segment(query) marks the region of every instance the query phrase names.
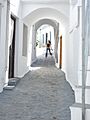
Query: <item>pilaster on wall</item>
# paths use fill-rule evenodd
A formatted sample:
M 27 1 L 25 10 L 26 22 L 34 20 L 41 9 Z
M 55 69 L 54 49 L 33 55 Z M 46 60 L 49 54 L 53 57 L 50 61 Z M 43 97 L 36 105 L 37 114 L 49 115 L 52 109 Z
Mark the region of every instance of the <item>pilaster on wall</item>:
M 5 48 L 5 73 L 6 71 L 5 75 L 6 73 L 5 78 L 6 76 L 5 80 L 5 84 L 8 84 L 8 75 L 9 61 L 9 37 L 10 39 L 9 32 L 10 32 L 9 29 L 10 31 L 9 27 L 10 23 L 9 25 L 10 17 L 10 0 L 8 0 L 7 3 L 7 11 L 6 15 L 7 13 L 6 18 L 6 35 Z
M 22 58 L 21 55 L 22 57 L 22 48 L 23 34 L 23 23 L 21 19 L 18 19 L 18 23 L 17 25 L 17 20 L 16 21 L 17 26 L 16 24 L 16 32 L 17 36 L 16 34 L 15 45 L 15 76 L 19 76 L 17 77 L 22 76 L 22 66 L 21 68 L 22 64 L 22 60 L 21 62 Z
M 70 0 L 70 4 L 72 5 L 76 5 L 78 1 L 79 0 Z
M 90 55 L 90 34 L 89 35 L 88 38 L 89 36 L 89 57 Z M 88 29 L 89 27 L 90 28 L 90 15 L 89 17 L 88 15 L 89 19 L 88 18 L 89 22 Z M 89 14 L 90 12 L 90 7 L 89 8 Z M 89 34 L 90 33 L 90 30 L 90 29 L 89 30 Z M 90 5 L 90 3 L 88 4 Z M 89 0 L 89 2 L 90 2 L 90 1 Z
M 1 18 L 2 8 L 2 4 L 0 2 L 0 42 L 1 40 Z
M 82 103 L 83 105 L 82 100 L 82 88 L 83 90 L 82 85 L 82 15 L 81 17 L 82 13 L 82 7 L 80 7 L 80 15 L 79 13 L 80 17 L 79 15 L 80 19 L 80 41 L 79 52 L 80 50 L 79 55 L 79 59 L 78 74 L 78 83 L 75 89 L 75 104 L 70 107 L 71 111 L 71 120 L 82 120 Z M 88 54 L 88 50 L 86 50 L 85 53 L 85 58 L 86 58 L 88 62 L 87 66 L 86 64 L 87 68 L 86 69 L 87 71 L 85 87 L 85 120 L 89 120 L 90 118 L 90 54 L 89 56 Z M 90 31 L 89 27 L 90 25 L 87 25 L 89 30 L 87 31 Z M 89 42 L 89 48 L 90 48 L 90 40 Z M 88 42 L 84 44 L 88 45 Z M 85 46 L 85 49 L 88 48 L 88 47 Z M 88 36 L 90 39 L 90 35 Z M 87 54 L 88 56 L 88 60 L 87 58 Z M 88 38 L 86 40 L 88 41 Z M 87 32 L 86 30 L 85 32 Z
M 59 23 L 57 23 L 57 28 L 55 29 L 54 27 L 54 31 L 55 43 L 54 51 L 55 53 L 54 52 L 55 59 L 55 63 L 57 66 L 58 67 L 59 67 L 58 63 L 59 65 L 58 60 L 58 49 L 59 37 Z
M 31 50 L 30 55 L 31 60 L 30 61 L 30 66 L 36 59 L 36 32 L 35 25 L 32 25 L 30 31 L 30 52 Z
M 3 86 L 4 87 L 6 81 L 7 67 L 7 61 L 8 47 L 8 43 L 7 45 L 8 41 L 8 36 L 9 26 L 8 28 L 9 24 L 9 7 L 8 0 L 7 2 L 6 0 L 2 2 L 1 10 L 2 9 L 0 12 L 1 12 L 1 16 L 0 14 L 1 18 L 1 22 L 0 29 L 2 30 L 0 36 L 0 59 L 1 57 L 0 64 L 0 92 L 4 91 L 3 90 Z
M 25 73 L 29 71 L 29 69 L 27 65 L 27 56 L 23 56 L 23 23 L 22 19 L 18 19 L 18 25 L 16 29 L 18 31 L 16 32 L 17 34 L 18 39 L 17 37 L 16 41 L 16 45 L 15 46 L 16 50 L 15 53 L 16 51 L 15 60 L 16 58 L 15 63 L 15 67 L 16 65 L 15 70 L 15 74 L 17 77 L 21 77 L 24 76 Z
M 80 6 L 81 6 L 82 2 L 82 0 L 70 0 L 70 5 L 75 6 L 75 5 Z
M 79 0 L 75 0 L 75 1 L 73 0 L 73 1 L 74 3 L 71 3 L 70 6 L 70 30 L 69 28 L 70 40 L 69 39 L 70 43 L 69 42 L 70 45 L 68 49 L 69 49 L 69 51 L 71 59 L 69 59 L 69 63 L 71 67 L 68 67 L 72 70 L 68 70 L 72 73 L 70 73 L 71 77 L 70 76 L 71 82 L 71 83 L 75 85 L 76 86 L 78 86 L 78 72 L 80 69 L 80 64 L 78 64 L 82 61 L 80 61 L 81 49 L 80 50 L 81 46 L 81 20 L 80 16 L 81 18 L 81 14 L 80 7 L 77 5 L 78 1 Z M 70 1 L 72 2 L 72 0 Z

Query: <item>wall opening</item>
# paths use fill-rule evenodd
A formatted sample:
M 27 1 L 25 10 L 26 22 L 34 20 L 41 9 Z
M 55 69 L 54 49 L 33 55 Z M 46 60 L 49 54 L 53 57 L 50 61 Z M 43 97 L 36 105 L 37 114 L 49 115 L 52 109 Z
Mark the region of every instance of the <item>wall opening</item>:
M 52 47 L 51 51 L 52 53 L 53 51 L 52 50 L 54 50 L 54 28 L 51 26 L 47 24 L 45 24 L 41 26 L 37 29 L 36 36 L 36 55 L 37 57 L 41 55 L 44 55 L 45 57 L 46 49 L 46 45 L 49 39 L 51 42 L 51 49 Z M 49 53 L 48 52 L 48 54 L 49 54 Z
M 11 24 L 10 33 L 10 37 L 9 50 L 9 69 L 8 76 L 9 78 L 13 78 L 14 76 L 14 63 L 15 49 L 15 38 L 16 24 L 16 18 L 15 17 L 11 15 L 10 20 L 11 18 Z
M 62 68 L 62 34 L 60 37 L 60 68 Z

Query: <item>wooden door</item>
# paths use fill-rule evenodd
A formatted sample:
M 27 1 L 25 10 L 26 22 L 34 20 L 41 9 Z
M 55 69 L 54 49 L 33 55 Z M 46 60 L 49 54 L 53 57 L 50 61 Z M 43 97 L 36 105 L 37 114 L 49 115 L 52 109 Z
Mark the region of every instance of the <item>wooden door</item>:
M 11 29 L 10 33 L 11 31 L 10 38 L 9 51 L 9 76 L 8 74 L 9 78 L 13 78 L 14 76 L 14 62 L 15 48 L 15 34 L 16 22 L 16 18 L 11 15 Z
M 60 68 L 62 68 L 62 36 L 60 36 Z

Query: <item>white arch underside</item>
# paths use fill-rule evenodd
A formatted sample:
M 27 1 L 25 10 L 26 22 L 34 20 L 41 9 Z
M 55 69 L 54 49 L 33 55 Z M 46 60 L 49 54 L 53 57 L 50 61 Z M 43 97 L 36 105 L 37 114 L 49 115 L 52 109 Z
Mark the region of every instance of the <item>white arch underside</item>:
M 49 19 L 54 20 L 60 23 L 60 22 L 64 25 L 68 24 L 69 20 L 68 17 L 67 17 L 61 13 L 59 13 L 61 12 L 55 9 L 49 8 L 40 8 L 38 9 L 37 9 L 30 13 L 26 16 L 23 18 L 23 20 L 26 24 L 31 25 L 35 24 L 36 22 L 42 19 Z

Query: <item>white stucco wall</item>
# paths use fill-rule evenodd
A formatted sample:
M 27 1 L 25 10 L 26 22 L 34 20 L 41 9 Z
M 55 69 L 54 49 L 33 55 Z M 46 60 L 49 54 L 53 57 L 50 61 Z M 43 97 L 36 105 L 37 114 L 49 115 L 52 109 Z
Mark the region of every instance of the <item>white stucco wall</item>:
M 56 5 L 52 4 L 51 5 L 49 4 L 50 5 L 46 4 L 36 4 L 28 5 L 30 4 L 25 4 L 21 7 L 23 8 L 22 13 L 22 17 L 25 23 L 29 25 L 33 24 L 39 20 L 42 19 L 49 19 L 56 20 L 56 22 L 60 23 L 60 21 L 63 25 L 65 29 L 65 26 L 69 26 L 66 24 L 69 24 L 69 18 L 68 20 L 69 16 L 69 5 L 67 4 L 58 4 L 60 5 L 56 4 L 58 5 L 54 4 Z M 66 62 L 65 58 L 66 59 L 65 55 L 66 57 L 65 50 L 65 45 L 64 43 L 66 42 L 63 42 L 63 53 L 64 51 L 63 56 L 63 70 L 66 71 L 65 69 L 67 68 L 65 68 Z M 65 37 L 65 33 L 62 34 L 64 34 L 63 36 L 64 40 L 69 39 L 67 35 L 67 37 Z
M 21 4 L 20 0 L 10 0 L 10 9 L 11 13 L 18 17 L 22 16 L 21 15 Z
M 33 63 L 36 59 L 36 32 L 35 25 L 33 25 L 32 28 L 32 40 L 31 38 L 32 44 L 32 56 L 31 54 L 32 58 L 31 56 L 32 62 Z
M 67 74 L 68 78 L 68 81 L 69 79 L 71 83 L 75 85 L 78 85 L 78 73 L 79 63 L 79 59 L 80 51 L 79 53 L 80 48 L 79 50 L 80 44 L 79 45 L 80 41 L 80 34 L 79 30 L 81 29 L 78 28 L 76 29 L 71 33 L 70 34 L 69 47 L 68 45 L 69 49 L 68 47 L 69 51 L 68 57 L 69 55 L 68 60 L 68 65 L 67 69 L 69 70 L 66 70 L 70 72 Z
M 69 41 L 70 43 L 69 39 L 70 40 L 68 28 L 69 28 L 69 24 L 64 27 L 63 25 L 61 30 L 62 36 L 62 70 L 66 73 L 66 77 L 67 76 L 69 69 L 68 68 L 68 63 L 69 65 L 68 61 L 69 63 L 68 59 L 70 57 L 69 54 L 70 54 L 69 51 Z
M 77 6 L 79 5 L 74 5 L 72 6 L 71 4 L 70 13 L 70 25 L 69 32 L 70 38 L 68 42 L 69 42 L 68 45 L 68 49 L 69 49 L 68 53 L 69 57 L 66 58 L 68 58 L 67 73 L 68 71 L 67 78 L 71 84 L 73 87 L 73 85 L 76 86 L 78 85 L 79 78 L 79 74 L 78 73 L 80 69 L 81 62 L 80 58 L 81 60 L 81 41 L 80 43 L 81 39 L 81 14 L 80 7 Z M 73 14 L 74 13 L 76 14 Z
M 65 3 L 57 4 L 33 4 L 29 3 L 31 4 L 28 3 L 24 4 L 26 3 L 22 4 L 22 18 L 26 17 L 28 14 L 36 10 L 36 9 L 43 8 L 47 8 L 56 9 L 61 12 L 61 13 L 67 17 L 69 17 L 69 4 L 63 4 Z M 45 13 L 46 13 L 46 12 L 45 11 Z
M 31 64 L 36 61 L 36 34 L 35 25 L 31 25 L 33 26 L 29 26 L 29 30 L 28 34 L 29 32 L 28 37 L 28 45 L 27 58 L 27 65 L 30 67 Z
M 0 54 L 0 58 L 3 58 L 0 61 L 0 93 L 3 89 L 4 85 L 8 83 L 8 74 L 9 62 L 8 64 L 9 60 L 9 50 L 8 43 L 9 39 L 7 38 L 9 38 L 8 34 L 9 36 L 8 30 L 9 32 L 8 24 L 9 26 L 8 21 L 8 19 L 9 15 L 8 17 L 9 13 L 7 16 L 7 0 L 1 1 L 0 2 L 2 3 L 1 8 L 2 10 L 0 11 L 1 17 L 0 24 L 1 22 L 0 27 L 0 52 L 1 50 Z M 16 28 L 15 43 L 15 65 L 14 63 L 15 69 L 15 74 L 14 72 L 15 77 L 23 76 L 28 70 L 26 69 L 28 69 L 27 64 L 27 58 L 22 56 L 22 47 L 23 31 L 22 33 L 23 29 L 22 24 L 23 24 L 21 18 L 20 20 L 21 12 L 20 0 L 10 0 L 10 12 L 16 19 Z M 8 5 L 9 7 L 9 3 L 8 1 Z
M 54 4 L 56 5 L 52 4 L 51 5 L 49 4 L 50 5 L 46 4 L 22 4 L 22 14 L 23 22 L 28 25 L 28 27 L 32 26 L 34 24 L 38 21 L 42 19 L 49 19 L 56 20 L 56 22 L 60 22 L 65 25 L 64 26 L 68 24 L 69 20 L 68 17 L 69 19 L 69 5 L 67 4 L 58 4 L 60 5 L 56 4 L 58 5 Z M 31 35 L 32 33 L 30 32 L 30 36 L 29 41 L 30 39 L 34 39 L 33 40 L 33 41 L 31 40 L 30 45 L 31 49 L 29 49 L 28 54 L 28 65 L 29 63 L 29 59 L 31 64 L 34 59 L 35 61 L 35 55 L 31 53 L 31 54 L 30 56 L 30 52 L 33 51 L 34 51 L 35 54 L 35 48 L 33 47 L 35 44 L 35 40 L 34 40 L 35 38 L 36 40 L 34 33 L 33 34 L 34 35 Z M 63 64 L 64 64 L 65 64 L 65 58 L 66 54 L 63 54 Z M 68 39 L 68 37 L 64 37 L 65 35 L 64 33 L 63 38 L 65 38 L 64 40 Z M 63 52 L 65 47 L 65 46 L 63 43 L 64 48 L 63 46 Z M 65 66 L 65 65 L 62 66 L 64 67 L 62 68 L 66 69 Z M 22 60 L 24 65 L 24 58 Z M 30 57 L 31 55 L 31 59 L 30 61 L 29 55 Z M 26 68 L 25 65 L 24 67 Z
M 75 5 L 71 6 L 71 10 L 71 11 L 73 15 L 73 11 L 72 9 L 75 8 L 74 11 L 78 12 L 74 15 L 77 15 L 73 17 L 75 17 L 75 22 L 73 19 L 71 23 L 72 23 L 70 29 L 70 39 L 72 42 L 73 46 L 73 50 L 72 55 L 73 53 L 72 68 L 72 73 L 74 74 L 71 74 L 72 76 L 70 77 L 74 79 L 70 79 L 70 82 L 75 86 L 81 86 L 82 84 L 82 8 L 81 1 L 77 1 L 79 2 Z M 71 15 L 70 17 L 72 18 Z M 67 74 L 69 75 L 71 75 L 69 74 Z
M 1 17 L 2 9 L 2 5 L 0 3 L 0 41 L 1 39 Z
M 57 22 L 53 20 L 49 19 L 42 19 L 40 20 L 35 24 L 35 28 L 36 30 L 41 26 L 46 24 L 53 27 L 52 29 L 57 29 Z M 51 41 L 52 47 L 54 50 L 55 45 L 55 41 L 54 30 L 51 30 L 52 31 L 52 35 L 51 38 L 52 36 Z M 45 38 L 46 37 L 46 33 L 51 34 L 50 33 L 50 30 L 49 28 L 42 30 L 41 35 L 44 33 Z M 44 44 L 46 45 L 46 41 Z M 50 37 L 50 36 L 49 35 L 49 37 Z M 48 37 L 48 39 L 49 39 L 49 38 Z M 53 52 L 54 52 L 55 51 L 53 51 Z M 55 56 L 55 55 L 54 54 L 54 56 Z M 49 32 L 49 33 L 48 33 L 48 32 Z
M 78 43 L 78 37 L 74 36 L 74 35 L 78 33 L 78 29 L 77 31 L 73 31 L 70 36 L 71 36 L 71 39 L 69 39 L 69 5 L 67 4 L 28 4 L 20 4 L 20 0 L 17 1 L 11 0 L 11 4 L 12 4 L 10 8 L 11 12 L 16 18 L 16 34 L 15 51 L 15 76 L 23 76 L 29 69 L 29 62 L 30 58 L 26 56 L 22 56 L 23 34 L 23 22 L 24 22 L 28 25 L 29 29 L 31 24 L 31 27 L 35 22 L 43 18 L 55 20 L 59 23 L 62 24 L 63 28 L 61 30 L 63 39 L 62 48 L 63 46 L 62 53 L 63 51 L 62 58 L 62 70 L 65 71 L 66 75 L 68 79 L 69 80 L 73 80 L 74 76 L 70 76 L 73 75 L 71 71 L 75 71 L 73 70 L 77 68 L 77 66 L 73 65 L 75 58 L 74 60 L 73 51 L 74 53 L 73 45 Z M 35 38 L 36 31 L 31 31 L 34 32 L 28 39 L 33 39 L 30 46 L 29 47 L 33 50 L 30 50 L 28 47 L 28 56 L 29 54 L 32 51 L 35 51 L 35 47 L 31 47 L 35 45 L 35 41 L 36 37 Z M 35 56 L 36 55 L 32 54 L 31 58 L 33 62 L 33 57 L 35 60 Z M 75 41 L 72 41 L 73 38 L 75 38 Z M 21 17 L 23 18 L 25 19 L 21 19 Z M 67 65 L 71 64 L 70 65 L 70 66 Z M 34 53 L 36 52 L 32 52 Z M 69 54 L 71 55 L 68 55 Z
M 90 34 L 89 35 L 89 56 L 90 54 Z M 89 29 L 89 33 L 90 33 L 90 29 Z M 90 24 L 89 27 L 90 28 Z M 90 22 L 89 21 L 89 23 L 90 23 Z
M 89 35 L 89 56 L 90 54 L 90 33 Z M 90 32 L 90 15 L 89 18 L 89 26 L 88 24 L 89 30 L 89 34 Z M 90 12 L 90 6 L 89 8 L 89 14 Z M 90 3 L 89 2 L 89 4 L 90 4 Z
M 35 52 L 35 47 L 32 46 L 35 46 L 35 42 L 36 36 L 35 38 L 36 33 L 37 32 L 33 30 L 30 35 L 28 39 L 28 40 L 32 39 L 34 40 L 30 42 L 31 43 L 28 47 L 28 56 L 22 56 L 23 36 L 23 22 L 24 22 L 28 25 L 29 29 L 31 24 L 32 27 L 33 23 L 34 23 L 39 20 L 45 18 L 45 19 L 49 19 L 56 20 L 57 23 L 62 24 L 63 28 L 61 30 L 63 39 L 62 48 L 63 46 L 62 53 L 63 51 L 62 58 L 63 61 L 62 66 L 62 70 L 65 71 L 66 75 L 68 74 L 70 76 L 71 72 L 70 66 L 67 66 L 67 65 L 69 62 L 73 64 L 73 53 L 71 53 L 72 49 L 73 49 L 73 45 L 72 41 L 69 40 L 69 36 L 68 32 L 69 30 L 68 26 L 69 22 L 69 4 L 36 4 L 22 4 L 21 5 L 20 0 L 13 1 L 15 0 L 11 0 L 11 4 L 10 8 L 11 14 L 15 16 L 16 18 L 16 29 L 15 52 L 15 75 L 16 77 L 23 76 L 29 69 L 29 63 L 30 57 L 29 59 L 30 52 L 31 54 L 31 56 L 32 62 L 35 58 Z M 66 55 L 70 54 L 71 56 L 71 57 Z M 73 66 L 74 65 L 71 65 L 71 69 Z M 33 55 L 31 52 L 31 51 L 34 53 Z M 70 46 L 70 47 L 68 50 L 69 45 Z M 28 41 L 27 45 L 29 43 L 29 42 Z M 69 76 L 68 78 L 70 79 L 70 77 Z M 70 45 L 72 45 L 72 47 L 71 47 Z M 3 34 L 5 34 L 4 32 Z M 5 67 L 5 64 L 4 65 Z M 72 79 L 72 76 L 71 78 Z
M 15 72 L 15 76 L 17 76 L 17 77 L 22 77 L 29 69 L 27 64 L 27 56 L 23 56 L 22 51 L 24 51 L 22 50 L 23 49 L 23 23 L 22 20 L 20 20 L 20 19 L 18 20 L 18 32 L 17 35 L 18 35 L 18 38 L 16 39 L 16 45 L 15 46 L 16 46 L 16 55 L 15 55 L 16 56 L 16 63 L 15 66 L 16 66 L 16 72 Z M 18 34 L 18 33 L 20 33 Z M 28 43 L 27 44 L 28 44 Z
M 6 63 L 6 53 L 7 49 L 6 51 L 7 47 L 6 48 L 7 44 L 6 46 L 7 41 L 6 43 L 7 39 L 7 32 L 6 31 L 7 27 L 6 22 L 7 24 L 7 15 L 6 17 L 7 13 L 7 1 L 3 1 L 2 5 L 1 18 L 1 28 L 0 29 L 1 29 L 0 44 L 0 59 L 1 57 L 0 62 L 0 92 L 2 92 L 5 82 L 6 76 L 6 72 L 7 68 Z
M 80 32 L 80 28 L 81 30 L 78 20 L 79 20 L 78 15 L 78 11 L 77 7 L 76 7 L 71 10 L 70 17 L 70 29 L 69 26 L 69 4 L 24 4 L 20 3 L 20 0 L 15 0 L 17 1 L 11 0 L 11 5 L 10 10 L 13 16 L 14 15 L 16 18 L 16 33 L 15 52 L 15 75 L 16 77 L 23 76 L 29 69 L 30 62 L 34 60 L 36 55 L 35 56 L 35 47 L 32 46 L 35 46 L 36 35 L 36 31 L 32 30 L 32 28 L 31 28 L 38 20 L 45 19 L 50 19 L 54 21 L 54 20 L 61 25 L 58 31 L 62 33 L 62 69 L 66 74 L 67 80 L 73 84 L 78 84 L 78 71 L 77 73 L 79 66 L 78 67 L 79 59 L 80 52 L 79 51 Z M 27 44 L 31 43 L 29 44 L 31 45 L 27 45 L 28 52 L 26 57 L 24 56 L 22 56 L 23 36 L 23 23 L 27 24 L 29 29 L 28 40 Z M 1 36 L 0 45 L 4 47 L 2 48 L 0 47 L 3 51 L 0 55 L 1 56 L 5 59 L 5 32 L 2 32 Z M 5 20 L 6 12 L 4 8 L 4 6 L 2 10 L 3 13 L 1 22 L 5 24 L 1 24 L 1 27 L 3 27 L 3 31 L 5 31 L 6 27 L 6 22 Z M 5 61 L 1 61 L 0 60 L 1 70 L 4 73 L 1 72 L 1 79 L 4 79 L 5 75 L 2 75 L 4 74 L 5 70 Z M 74 18 L 72 22 L 72 20 L 73 14 L 75 11 Z M 31 51 L 34 53 L 33 55 L 31 52 Z M 31 56 L 31 61 L 30 59 Z M 60 37 L 59 35 L 58 37 Z M 32 40 L 33 38 L 33 42 Z
M 20 1 L 21 0 L 11 0 L 10 3 L 11 3 L 10 6 L 10 11 L 12 15 L 16 18 L 16 28 L 15 43 L 15 61 L 14 65 L 15 67 L 14 72 L 14 76 L 17 77 L 22 77 L 29 69 L 28 65 L 27 64 L 27 56 L 23 56 L 22 52 L 23 50 L 22 51 L 23 47 L 23 20 L 22 22 L 21 17 L 22 5 Z

